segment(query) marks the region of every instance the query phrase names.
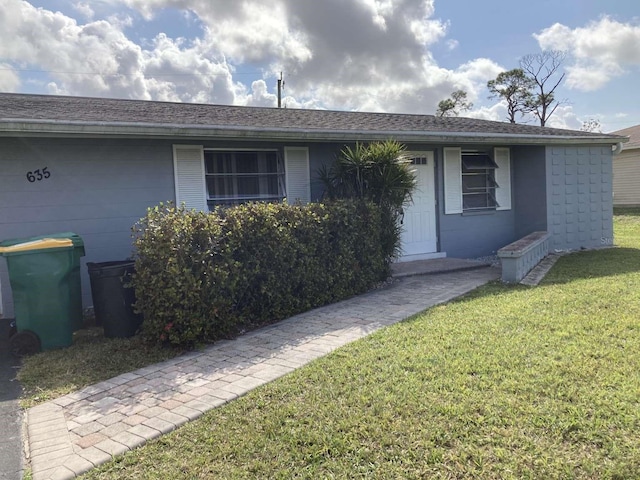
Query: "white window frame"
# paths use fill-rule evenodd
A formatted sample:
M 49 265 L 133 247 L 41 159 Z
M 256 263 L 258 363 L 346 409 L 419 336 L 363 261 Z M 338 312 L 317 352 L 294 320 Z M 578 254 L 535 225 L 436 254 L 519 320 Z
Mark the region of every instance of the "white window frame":
M 203 154 L 204 164 L 205 185 L 207 196 L 207 202 L 210 210 L 217 205 L 230 205 L 247 202 L 256 201 L 278 202 L 283 200 L 286 196 L 286 192 L 285 177 L 286 169 L 279 149 L 273 148 L 269 149 L 263 148 L 204 148 Z M 258 165 L 259 170 L 256 172 L 237 172 L 237 160 L 234 156 L 232 163 L 232 172 L 208 172 L 206 164 L 206 152 L 222 152 L 231 154 L 242 153 L 254 153 L 258 154 L 275 153 L 277 156 L 277 172 L 271 172 L 261 171 L 261 166 Z M 261 193 L 241 195 L 238 191 L 238 180 L 242 177 L 257 177 L 261 185 L 260 190 L 267 190 L 266 182 L 268 177 L 277 177 L 278 187 L 278 194 Z M 221 196 L 209 191 L 208 179 L 219 178 L 225 178 L 231 179 L 235 196 Z M 257 161 L 260 162 L 260 156 Z
M 495 172 L 498 167 L 488 154 L 484 151 L 468 150 L 461 151 L 461 175 L 463 203 L 463 212 L 486 211 L 498 209 L 498 203 L 496 197 L 496 193 L 499 187 L 495 179 Z M 475 156 L 488 158 L 488 161 L 483 168 L 473 168 L 466 165 L 465 158 L 472 158 Z M 476 207 L 465 207 L 466 200 L 470 197 L 476 197 L 478 196 L 484 197 L 485 205 Z M 475 183 L 482 183 L 482 186 L 473 185 Z M 470 187 L 469 183 L 473 184 Z
M 175 144 L 173 148 L 174 182 L 176 205 L 184 205 L 189 209 L 195 209 L 201 211 L 209 211 L 208 200 L 209 196 L 206 180 L 206 169 L 204 151 L 247 152 L 277 152 L 281 155 L 284 171 L 281 188 L 283 196 L 290 203 L 300 202 L 305 203 L 310 202 L 311 193 L 310 182 L 309 147 L 287 146 L 283 148 L 219 148 L 205 148 L 201 145 Z
M 510 149 L 506 147 L 495 147 L 493 153 L 493 161 L 499 166 L 495 170 L 494 179 L 498 186 L 495 190 L 495 198 L 498 204 L 496 208 L 476 209 L 463 209 L 462 168 L 462 149 L 458 147 L 444 147 L 443 152 L 444 194 L 444 214 L 457 214 L 477 212 L 487 212 L 507 210 L 511 210 L 511 172 Z

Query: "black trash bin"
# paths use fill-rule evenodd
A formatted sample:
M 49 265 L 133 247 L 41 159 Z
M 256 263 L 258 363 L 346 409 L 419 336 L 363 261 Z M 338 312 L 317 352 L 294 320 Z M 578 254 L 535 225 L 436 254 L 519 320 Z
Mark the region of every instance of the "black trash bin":
M 99 263 L 87 263 L 90 280 L 96 324 L 103 326 L 105 337 L 110 338 L 124 338 L 134 336 L 142 322 L 142 316 L 134 312 L 135 294 L 134 289 L 129 285 L 131 277 L 135 270 L 135 263 L 131 261 L 112 261 Z

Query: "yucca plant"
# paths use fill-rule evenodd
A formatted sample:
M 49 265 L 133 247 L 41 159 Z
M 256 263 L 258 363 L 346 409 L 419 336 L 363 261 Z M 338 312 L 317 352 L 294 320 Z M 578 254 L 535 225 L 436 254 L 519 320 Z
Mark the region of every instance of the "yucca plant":
M 329 199 L 354 198 L 370 201 L 380 206 L 386 226 L 381 240 L 388 259 L 392 259 L 399 253 L 401 228 L 399 220 L 405 205 L 411 202 L 416 183 L 415 173 L 405 152 L 405 146 L 394 140 L 366 144 L 356 143 L 354 147 L 348 146 L 344 147 L 331 166 L 322 168 L 318 174 L 325 188 L 326 195 Z

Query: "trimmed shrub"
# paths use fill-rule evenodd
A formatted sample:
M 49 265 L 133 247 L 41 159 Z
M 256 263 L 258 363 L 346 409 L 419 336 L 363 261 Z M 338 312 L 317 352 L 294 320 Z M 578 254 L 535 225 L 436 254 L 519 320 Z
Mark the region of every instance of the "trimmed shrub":
M 176 345 L 189 344 L 217 335 L 221 336 L 232 331 L 234 326 L 229 323 L 229 313 L 232 309 L 232 302 L 229 295 L 237 279 L 232 258 L 229 254 L 220 218 L 213 215 L 161 205 L 147 210 L 147 215 L 134 226 L 134 243 L 136 250 L 136 272 L 131 280 L 137 294 L 136 308 L 144 314 L 143 331 L 146 337 Z
M 340 300 L 365 291 L 389 275 L 389 263 L 380 243 L 383 233 L 381 209 L 373 204 L 360 201 L 337 201 L 325 204 L 298 205 L 254 203 L 203 213 L 163 204 L 148 210 L 147 215 L 134 226 L 136 272 L 132 280 L 137 299 L 136 309 L 144 314 L 143 335 L 152 342 L 189 346 L 235 335 L 242 331 L 271 323 L 306 310 Z

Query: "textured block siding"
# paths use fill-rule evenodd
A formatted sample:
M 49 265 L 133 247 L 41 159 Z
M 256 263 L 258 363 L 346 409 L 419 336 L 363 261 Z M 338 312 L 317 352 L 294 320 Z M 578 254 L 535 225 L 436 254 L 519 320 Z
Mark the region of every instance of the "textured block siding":
M 549 254 L 549 234 L 545 232 L 534 232 L 499 250 L 498 255 L 501 261 L 502 271 L 502 281 L 508 283 L 518 283 L 543 259 Z
M 146 208 L 174 198 L 171 142 L 122 140 L 70 139 L 22 139 L 0 138 L 0 239 L 19 238 L 72 230 L 84 239 L 86 254 L 81 264 L 83 300 L 85 306 L 91 305 L 90 288 L 85 263 L 124 259 L 131 255 L 131 226 L 146 213 Z M 13 316 L 12 300 L 5 260 L 0 259 L 0 282 L 4 316 Z M 49 178 L 31 183 L 26 179 L 26 173 L 44 167 L 52 174 Z
M 620 154 L 613 157 L 613 190 L 614 196 L 613 201 L 615 206 L 635 206 L 640 205 L 640 148 L 630 150 L 621 152 Z
M 613 206 L 612 189 L 612 152 L 610 146 L 582 147 L 566 146 L 568 147 L 547 147 L 547 198 L 548 210 L 547 215 L 548 231 L 551 235 L 550 250 L 570 250 L 600 247 L 613 244 L 612 210 Z

